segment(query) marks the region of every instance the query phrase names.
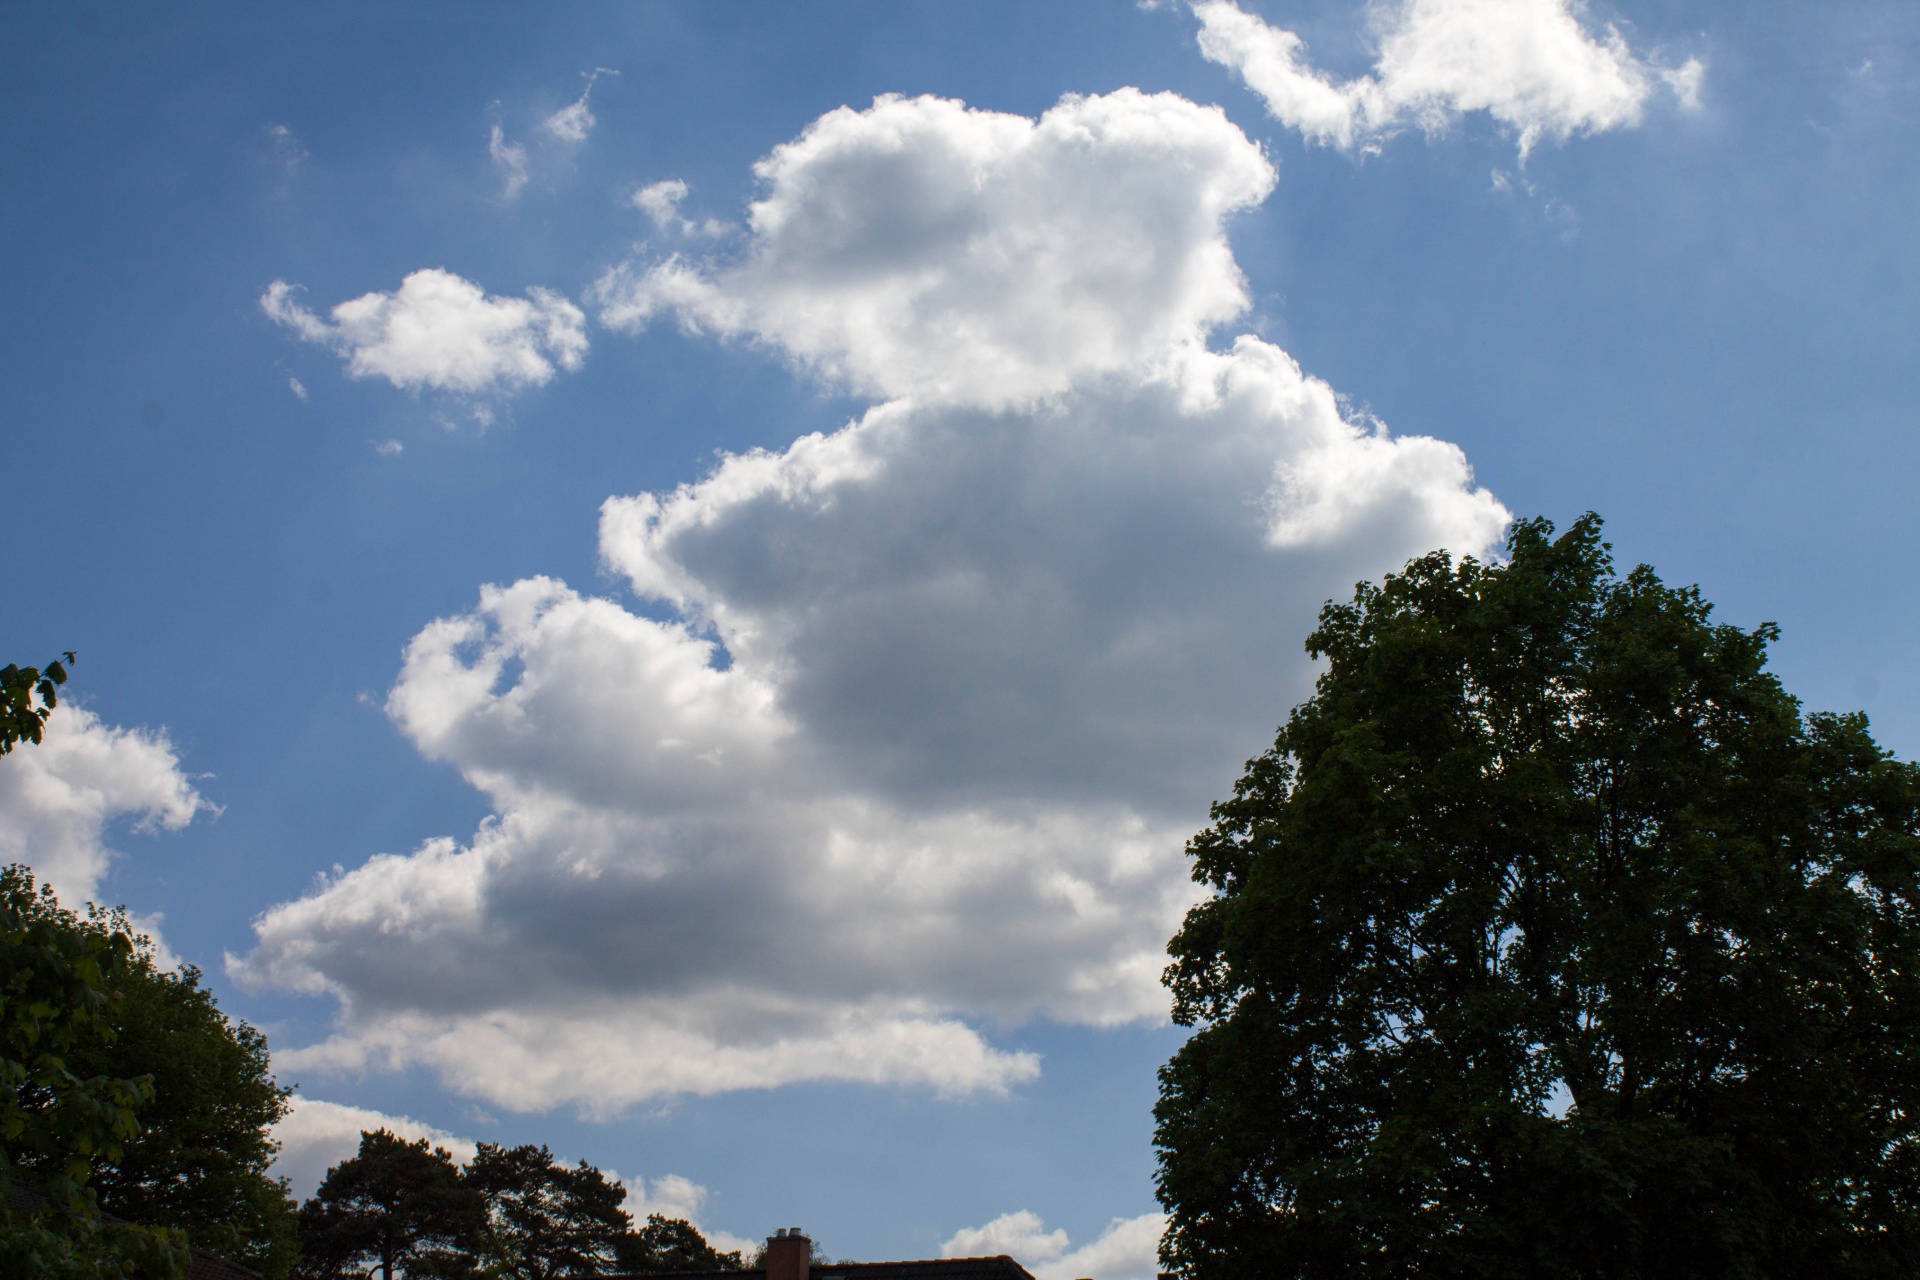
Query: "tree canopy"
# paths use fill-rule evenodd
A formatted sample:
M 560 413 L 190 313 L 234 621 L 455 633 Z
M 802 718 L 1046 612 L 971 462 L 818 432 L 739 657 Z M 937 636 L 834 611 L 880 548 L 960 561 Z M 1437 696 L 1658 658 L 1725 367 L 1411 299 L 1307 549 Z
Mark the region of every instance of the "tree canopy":
M 123 1142 L 121 1154 L 95 1171 L 100 1207 L 132 1222 L 182 1228 L 193 1246 L 261 1271 L 270 1280 L 285 1278 L 297 1252 L 295 1207 L 284 1184 L 268 1173 L 277 1149 L 270 1128 L 286 1113 L 289 1091 L 274 1081 L 265 1037 L 251 1025 L 227 1019 L 191 964 L 172 972 L 160 966 L 153 943 L 132 928 L 122 910 L 95 911 L 82 927 L 133 938 L 134 947 L 110 1015 L 114 1040 L 81 1048 L 70 1058 L 78 1072 L 143 1076 L 154 1081 L 153 1096 L 137 1109 L 138 1131 Z
M 628 1190 L 585 1160 L 571 1167 L 555 1160 L 546 1146 L 480 1144 L 473 1160 L 462 1170 L 447 1151 L 381 1131 L 363 1132 L 357 1155 L 330 1169 L 319 1190 L 301 1209 L 302 1276 L 325 1280 L 376 1271 L 384 1278 L 486 1276 L 509 1280 L 555 1280 L 613 1274 L 742 1269 L 740 1255 L 716 1251 L 690 1223 L 653 1214 L 637 1232 L 622 1205 Z
M 85 1064 L 115 1042 L 115 1007 L 136 955 L 133 940 L 124 932 L 84 927 L 20 866 L 0 869 L 0 1274 L 25 1277 L 118 1277 L 141 1273 L 154 1280 L 181 1275 L 186 1261 L 185 1241 L 180 1231 L 110 1222 L 101 1218 L 92 1181 L 100 1168 L 119 1160 L 139 1130 L 135 1112 L 155 1096 L 151 1076 L 91 1070 Z
M 1698 590 L 1669 588 L 1646 566 L 1619 577 L 1591 515 L 1558 536 L 1544 519 L 1515 525 L 1504 564 L 1432 555 L 1324 610 L 1307 649 L 1327 662 L 1319 683 L 1190 844 L 1195 878 L 1211 890 L 1170 944 L 1175 1018 L 1198 1029 L 1161 1072 L 1158 1186 L 1171 1220 L 1162 1256 L 1189 1277 L 1900 1276 L 1920 1272 L 1920 772 L 1875 745 L 1863 715 L 1806 714 L 1764 666 L 1774 628 L 1716 625 Z
M 315 1195 L 299 1211 L 303 1275 L 327 1279 L 378 1272 L 382 1279 L 463 1276 L 477 1272 L 475 1261 L 487 1223 L 486 1205 L 479 1192 L 465 1181 L 449 1153 L 421 1139 L 409 1142 L 384 1129 L 363 1133 L 357 1155 L 330 1169 Z
M 688 1221 L 650 1213 L 645 1225 L 624 1238 L 617 1247 L 618 1270 L 625 1272 L 655 1274 L 686 1271 L 739 1271 L 747 1265 L 738 1251 L 723 1252 L 717 1249 Z M 815 1261 L 826 1261 L 816 1253 Z
M 254 1027 L 228 1021 L 192 966 L 173 972 L 162 966 L 154 943 L 132 926 L 123 910 L 89 906 L 84 916 L 62 907 L 26 867 L 0 870 L 0 1181 L 34 1200 L 0 1210 L 0 1254 L 9 1275 L 114 1275 L 138 1267 L 154 1280 L 184 1268 L 186 1243 L 257 1268 L 271 1280 L 286 1276 L 297 1248 L 292 1205 L 284 1185 L 267 1174 L 276 1149 L 269 1128 L 285 1113 L 287 1093 L 272 1078 L 265 1039 Z M 9 666 L 0 671 L 0 755 L 22 742 L 38 743 L 68 671 L 56 660 L 42 669 Z
M 466 1170 L 466 1182 L 480 1194 L 487 1207 L 489 1249 L 500 1271 L 519 1280 L 554 1280 L 558 1277 L 588 1275 L 615 1270 L 619 1247 L 632 1222 L 621 1206 L 626 1189 L 583 1160 L 573 1169 L 555 1161 L 546 1146 L 524 1145 L 510 1148 L 483 1142 Z

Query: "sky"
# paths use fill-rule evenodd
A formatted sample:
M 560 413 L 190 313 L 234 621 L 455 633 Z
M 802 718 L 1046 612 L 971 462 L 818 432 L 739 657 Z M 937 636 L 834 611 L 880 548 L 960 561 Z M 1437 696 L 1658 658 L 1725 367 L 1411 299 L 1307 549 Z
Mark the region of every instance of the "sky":
M 1865 710 L 1890 751 L 1920 751 L 1916 533 L 1920 12 L 1906 3 L 1466 0 L 737 5 L 662 3 L 15 6 L 0 22 L 0 316 L 10 474 L 0 661 L 80 655 L 44 744 L 0 760 L 0 856 L 28 863 L 69 902 L 121 903 L 271 1042 L 276 1073 L 297 1089 L 279 1166 L 301 1195 L 374 1124 L 447 1144 L 540 1142 L 626 1179 L 632 1209 L 686 1216 L 729 1247 L 798 1223 L 834 1258 L 1012 1252 L 1045 1280 L 1153 1273 L 1153 1073 L 1181 1041 L 1158 983 L 1165 940 L 1195 895 L 1180 848 L 1313 682 L 1302 642 L 1321 604 L 1430 550 L 1494 556 L 1513 517 L 1603 515 L 1618 559 L 1700 587 L 1726 622 L 1781 625 L 1773 667 L 1810 710 Z

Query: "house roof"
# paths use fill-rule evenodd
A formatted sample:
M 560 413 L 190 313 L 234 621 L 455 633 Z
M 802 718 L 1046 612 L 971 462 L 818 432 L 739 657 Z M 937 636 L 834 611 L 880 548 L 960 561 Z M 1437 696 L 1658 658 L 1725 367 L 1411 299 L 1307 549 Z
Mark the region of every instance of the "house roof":
M 810 1280 L 1035 1280 L 1029 1272 L 1008 1255 L 997 1255 L 989 1257 L 822 1265 L 810 1269 Z
M 809 1280 L 1034 1280 L 1031 1274 L 1009 1255 L 987 1257 L 856 1263 L 821 1263 L 809 1267 Z M 752 1280 L 766 1275 L 763 1269 L 731 1272 L 679 1272 L 647 1276 L 611 1277 L 607 1280 Z
M 261 1280 L 260 1274 L 250 1269 L 199 1249 L 190 1249 L 190 1256 L 185 1272 L 185 1280 Z

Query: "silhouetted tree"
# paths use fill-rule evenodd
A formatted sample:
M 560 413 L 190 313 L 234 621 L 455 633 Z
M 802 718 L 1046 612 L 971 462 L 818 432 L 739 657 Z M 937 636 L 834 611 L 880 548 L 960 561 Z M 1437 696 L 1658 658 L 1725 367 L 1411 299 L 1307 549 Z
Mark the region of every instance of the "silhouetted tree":
M 1328 663 L 1314 690 L 1190 844 L 1196 878 L 1212 890 L 1169 945 L 1176 1019 L 1198 1029 L 1161 1072 L 1158 1191 L 1171 1216 L 1162 1256 L 1188 1277 L 1887 1277 L 1920 1274 L 1920 771 L 1876 746 L 1863 715 L 1806 715 L 1764 667 L 1774 629 L 1715 626 L 1697 589 L 1669 589 L 1645 566 L 1617 578 L 1594 516 L 1556 538 L 1545 520 L 1515 525 L 1506 564 L 1432 555 L 1324 610 L 1307 648 Z
M 383 1280 L 399 1277 L 463 1277 L 477 1274 L 476 1256 L 487 1224 L 486 1206 L 479 1192 L 467 1184 L 446 1149 L 430 1147 L 425 1138 L 411 1143 L 383 1129 L 363 1133 L 357 1155 L 331 1168 L 316 1193 L 300 1210 L 301 1275 L 325 1280 L 377 1270 Z
M 615 1269 L 620 1243 L 630 1230 L 631 1218 L 621 1207 L 626 1189 L 583 1160 L 574 1169 L 555 1162 L 546 1146 L 505 1147 L 482 1142 L 465 1172 L 465 1182 L 485 1200 L 488 1222 L 485 1255 L 500 1274 L 522 1280 L 554 1280 L 558 1277 L 591 1276 Z
M 622 1240 L 618 1261 L 620 1271 L 654 1274 L 679 1271 L 731 1271 L 744 1269 L 745 1265 L 738 1251 L 722 1252 L 716 1249 L 687 1221 L 650 1213 L 645 1226 Z

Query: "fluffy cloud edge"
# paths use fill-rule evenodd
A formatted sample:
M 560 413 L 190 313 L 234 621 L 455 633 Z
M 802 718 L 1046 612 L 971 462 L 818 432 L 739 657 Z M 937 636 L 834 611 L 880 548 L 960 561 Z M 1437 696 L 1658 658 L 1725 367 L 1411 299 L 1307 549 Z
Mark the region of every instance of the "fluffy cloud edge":
M 760 1242 L 706 1224 L 705 1212 L 710 1193 L 706 1187 L 680 1175 L 667 1174 L 650 1180 L 638 1177 L 620 1180 L 628 1190 L 628 1197 L 623 1206 L 631 1216 L 636 1226 L 643 1225 L 650 1214 L 658 1214 L 666 1218 L 683 1220 L 694 1226 L 709 1243 L 721 1252 L 739 1252 L 748 1259 L 762 1246 Z
M 1403 0 L 1396 8 L 1371 11 L 1380 53 L 1371 73 L 1340 83 L 1307 61 L 1305 43 L 1297 33 L 1271 25 L 1229 0 L 1197 0 L 1191 7 L 1200 24 L 1198 41 L 1203 57 L 1230 69 L 1263 100 L 1270 115 L 1311 142 L 1345 151 L 1376 151 L 1387 138 L 1411 125 L 1436 134 L 1465 114 L 1482 110 L 1515 135 L 1522 162 L 1537 143 L 1637 126 L 1657 87 L 1665 87 L 1682 107 L 1696 107 L 1705 66 L 1695 57 L 1671 68 L 1633 53 L 1623 35 L 1610 25 L 1596 36 L 1581 23 L 1578 0 Z
M 1166 1217 L 1159 1213 L 1112 1219 L 1098 1237 L 1077 1249 L 1071 1249 L 1069 1234 L 1063 1229 L 1048 1231 L 1041 1216 L 1025 1209 L 1004 1214 L 979 1227 L 961 1229 L 941 1245 L 940 1256 L 947 1258 L 1007 1254 L 1026 1267 L 1040 1280 L 1076 1280 L 1085 1276 L 1097 1280 L 1154 1280 L 1158 1272 L 1158 1244 L 1165 1229 Z
M 979 109 L 946 97 L 883 95 L 864 111 L 843 106 L 821 117 L 755 165 L 767 193 L 749 208 L 750 243 L 742 257 L 724 262 L 673 254 L 650 262 L 634 258 L 607 269 L 589 293 L 607 327 L 634 333 L 666 314 L 688 331 L 762 344 L 832 385 L 874 397 L 999 408 L 1035 405 L 1098 376 L 1164 368 L 1171 354 L 1203 346 L 1206 333 L 1245 312 L 1249 296 L 1226 239 L 1225 221 L 1266 198 L 1278 175 L 1264 154 L 1218 108 L 1128 88 L 1097 96 L 1067 95 L 1036 119 Z M 665 226 L 680 189 L 660 183 L 641 192 L 642 210 Z
M 218 814 L 219 809 L 195 788 L 165 730 L 113 727 L 85 707 L 65 702 L 48 719 L 43 743 L 22 745 L 0 759 L 0 860 L 28 864 L 69 908 L 99 898 L 101 884 L 119 854 L 106 843 L 107 828 L 116 820 L 132 817 L 136 833 L 179 832 L 201 814 Z
M 403 1013 L 347 1022 L 347 1028 L 312 1046 L 276 1051 L 275 1062 L 289 1069 L 339 1075 L 427 1066 L 458 1092 L 523 1114 L 571 1104 L 587 1119 L 611 1120 L 636 1105 L 682 1096 L 698 1096 L 827 1080 L 886 1086 L 931 1087 L 939 1096 L 1002 1095 L 1040 1075 L 1038 1054 L 997 1049 L 961 1021 L 887 1008 L 784 1011 L 776 1020 L 802 1020 L 803 1030 L 746 1043 L 727 1043 L 718 1029 L 691 1023 L 674 1008 L 636 1009 L 628 1002 L 535 1011 L 503 1009 L 450 1018 Z
M 289 1110 L 270 1132 L 279 1147 L 269 1175 L 286 1179 L 297 1202 L 313 1195 L 329 1168 L 357 1153 L 361 1132 L 385 1129 L 411 1142 L 424 1138 L 435 1146 L 444 1148 L 461 1164 L 471 1160 L 477 1150 L 475 1141 L 404 1115 L 394 1115 L 362 1107 L 322 1100 L 296 1093 L 289 1098 Z

